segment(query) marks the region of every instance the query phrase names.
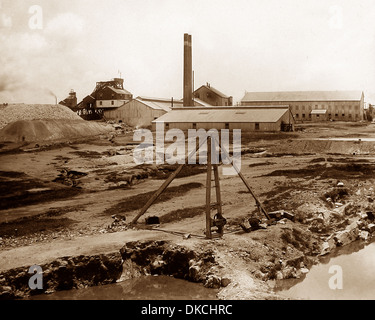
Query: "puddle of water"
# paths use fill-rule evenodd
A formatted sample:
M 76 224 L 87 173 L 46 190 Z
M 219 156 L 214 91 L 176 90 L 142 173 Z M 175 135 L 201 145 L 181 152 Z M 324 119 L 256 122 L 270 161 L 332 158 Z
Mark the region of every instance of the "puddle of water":
M 375 244 L 374 242 L 366 246 L 360 242 L 355 242 L 338 250 L 333 254 L 323 257 L 319 265 L 314 265 L 304 278 L 296 279 L 279 280 L 274 282 L 274 290 L 282 296 L 294 299 L 325 300 L 375 300 Z
M 29 300 L 217 300 L 216 294 L 218 293 L 218 289 L 211 289 L 205 288 L 202 284 L 189 282 L 184 280 L 166 276 L 147 276 L 129 280 L 118 283 L 75 290 L 59 291 L 52 294 L 37 295 L 29 298 Z

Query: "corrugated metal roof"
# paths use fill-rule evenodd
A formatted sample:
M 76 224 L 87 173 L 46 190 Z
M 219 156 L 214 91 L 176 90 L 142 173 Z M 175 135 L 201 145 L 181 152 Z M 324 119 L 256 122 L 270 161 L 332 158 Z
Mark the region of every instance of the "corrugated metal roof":
M 159 98 L 154 98 L 148 97 L 138 96 L 135 100 L 153 109 L 158 110 L 163 110 L 167 112 L 171 111 L 172 101 L 171 99 Z M 182 106 L 182 102 L 177 100 L 178 101 L 174 100 L 173 103 L 174 106 L 179 105 L 177 106 Z
M 317 110 L 313 110 L 312 109 L 311 114 L 326 114 L 327 112 L 327 110 L 319 109 L 321 110 L 315 109 Z
M 163 110 L 167 112 L 168 112 L 172 109 L 169 107 L 170 103 L 168 104 L 161 102 L 150 101 L 146 100 L 142 100 L 137 98 L 136 101 L 140 102 L 149 107 L 156 110 Z
M 212 105 L 198 98 L 193 97 L 194 105 L 196 107 L 212 107 Z M 183 104 L 183 99 L 179 100 L 180 104 L 184 105 Z M 190 106 L 188 107 L 192 107 L 194 106 Z
M 244 107 L 220 107 L 188 108 L 177 108 L 153 121 L 154 122 L 168 122 L 173 123 L 177 122 L 182 123 L 203 123 L 218 122 L 222 123 L 239 122 L 265 122 L 270 123 L 277 122 L 285 113 L 290 112 L 288 108 L 278 106 L 274 107 L 266 106 L 268 107 L 257 107 L 259 108 L 251 107 L 250 108 Z
M 281 101 L 285 102 L 296 101 L 348 101 L 357 101 L 361 100 L 362 91 L 286 91 L 282 92 L 246 92 L 241 102 L 252 102 Z

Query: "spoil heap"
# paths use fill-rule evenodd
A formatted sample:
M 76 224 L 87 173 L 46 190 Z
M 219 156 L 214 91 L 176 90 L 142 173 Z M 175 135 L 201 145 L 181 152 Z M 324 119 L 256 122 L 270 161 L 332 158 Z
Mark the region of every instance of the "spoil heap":
M 0 107 L 0 141 L 7 142 L 25 142 L 48 141 L 72 139 L 102 134 L 109 132 L 111 128 L 100 123 L 94 122 L 89 122 L 84 120 L 67 107 L 60 105 L 39 105 L 17 104 L 12 104 Z

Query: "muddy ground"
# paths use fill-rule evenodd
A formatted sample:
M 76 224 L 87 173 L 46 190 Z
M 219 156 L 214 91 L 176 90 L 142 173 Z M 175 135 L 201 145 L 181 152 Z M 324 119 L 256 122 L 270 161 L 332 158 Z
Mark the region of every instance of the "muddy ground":
M 373 212 L 375 168 L 375 125 L 367 123 L 334 123 L 322 124 L 301 124 L 294 133 L 272 133 L 243 134 L 242 139 L 241 171 L 264 208 L 269 212 L 280 210 L 290 213 L 295 219 L 282 219 L 247 233 L 240 224 L 256 217 L 265 223 L 265 216 L 258 211 L 254 200 L 238 176 L 220 176 L 223 213 L 227 221 L 222 239 L 205 240 L 205 192 L 206 170 L 204 166 L 186 166 L 165 192 L 139 220 L 136 227 L 129 224 L 142 207 L 170 174 L 176 169 L 176 165 L 135 165 L 133 158 L 134 143 L 132 133 L 118 133 L 113 136 L 103 135 L 94 139 L 57 144 L 1 145 L 0 167 L 0 272 L 21 267 L 50 262 L 60 257 L 98 254 L 119 250 L 129 241 L 166 240 L 193 250 L 208 250 L 214 254 L 216 263 L 210 272 L 224 279 L 230 279 L 217 295 L 221 299 L 283 299 L 273 293 L 268 280 L 294 277 L 302 279 L 311 265 L 316 262 L 332 235 L 358 221 L 367 212 Z M 161 224 L 151 226 L 145 224 L 146 218 L 158 216 Z M 366 227 L 372 221 L 367 221 L 363 230 L 368 230 L 368 242 L 374 230 Z M 7 286 L 7 279 L 0 277 L 0 285 Z

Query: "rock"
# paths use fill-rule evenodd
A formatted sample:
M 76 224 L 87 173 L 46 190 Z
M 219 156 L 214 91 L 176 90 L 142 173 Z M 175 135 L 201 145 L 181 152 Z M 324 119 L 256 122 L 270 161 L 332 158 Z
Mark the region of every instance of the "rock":
M 254 273 L 254 277 L 258 279 L 263 280 L 265 279 L 265 275 L 262 271 L 258 270 L 257 269 Z
M 368 224 L 366 229 L 367 229 L 368 232 L 373 233 L 375 230 L 375 224 L 373 223 L 369 224 Z
M 198 282 L 200 281 L 202 276 L 201 273 L 201 268 L 199 266 L 195 265 L 189 268 L 189 278 L 194 282 Z
M 204 284 L 205 287 L 208 288 L 216 288 L 216 289 L 221 287 L 221 278 L 215 275 L 208 275 Z
M 279 220 L 283 217 L 283 211 L 281 210 L 278 211 L 270 212 L 268 214 L 270 218 L 270 219 L 274 219 Z
M 370 234 L 368 231 L 362 230 L 359 234 L 359 238 L 362 240 L 366 241 L 368 238 Z
M 289 266 L 287 267 L 282 270 L 283 278 L 284 279 L 296 278 L 296 268 Z
M 343 204 L 339 202 L 335 202 L 335 206 L 336 208 L 339 207 L 343 206 Z
M 294 222 L 295 221 L 295 217 L 294 214 L 284 211 L 283 213 L 283 217 Z
M 309 271 L 310 270 L 304 267 L 300 269 L 301 273 L 304 274 L 308 273 Z
M 284 278 L 283 277 L 283 273 L 281 271 L 277 271 L 276 274 L 276 280 L 283 280 Z
M 322 246 L 321 253 L 319 254 L 324 255 L 330 253 L 332 249 L 333 250 L 336 246 L 336 243 L 333 237 L 331 237 L 327 239 L 328 240 L 324 242 Z
M 361 220 L 362 218 L 363 220 L 368 218 L 368 217 L 367 213 L 361 212 L 359 216 Z
M 336 232 L 334 236 L 334 240 L 336 241 L 336 245 L 338 246 L 342 246 L 350 243 L 354 241 L 358 238 L 359 234 L 359 230 L 356 222 L 351 224 L 345 230 Z M 375 224 L 374 226 L 374 231 L 375 229 Z
M 372 211 L 368 211 L 367 213 L 366 211 L 367 218 L 372 221 L 375 219 L 375 217 Z
M 163 267 L 165 265 L 165 261 L 161 260 L 157 260 L 152 263 L 152 267 L 155 269 L 159 269 Z
M 159 217 L 155 216 L 150 216 L 152 217 L 147 217 L 145 221 L 147 225 L 153 225 L 160 224 L 160 220 Z
M 232 281 L 228 278 L 222 278 L 221 281 L 221 286 L 223 287 L 227 287 L 231 282 Z

